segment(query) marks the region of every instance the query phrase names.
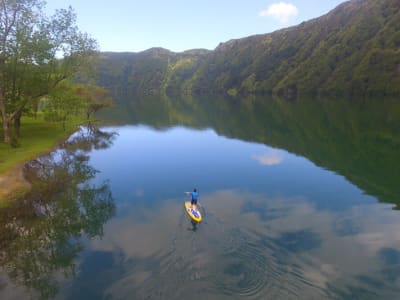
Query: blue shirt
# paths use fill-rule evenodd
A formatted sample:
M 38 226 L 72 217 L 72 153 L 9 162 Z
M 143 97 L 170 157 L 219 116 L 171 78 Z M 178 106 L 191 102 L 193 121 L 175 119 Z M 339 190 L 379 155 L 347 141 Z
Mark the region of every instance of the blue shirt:
M 196 192 L 190 192 L 190 194 L 192 198 L 192 200 L 197 200 L 199 196 L 200 195 Z

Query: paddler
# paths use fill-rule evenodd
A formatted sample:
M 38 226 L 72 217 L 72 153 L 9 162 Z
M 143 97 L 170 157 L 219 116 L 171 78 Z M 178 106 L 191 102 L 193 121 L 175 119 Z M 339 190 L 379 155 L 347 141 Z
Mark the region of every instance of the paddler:
M 195 189 L 194 187 L 193 192 L 186 192 L 184 193 L 190 196 L 191 196 L 191 204 L 192 206 L 196 206 L 197 204 L 198 199 L 199 195 L 199 192 L 198 194 L 196 187 Z

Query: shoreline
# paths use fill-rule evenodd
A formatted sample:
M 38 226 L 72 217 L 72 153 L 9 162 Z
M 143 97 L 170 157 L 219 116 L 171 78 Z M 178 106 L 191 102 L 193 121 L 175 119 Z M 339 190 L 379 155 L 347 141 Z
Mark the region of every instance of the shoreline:
M 26 193 L 31 188 L 31 184 L 24 178 L 24 174 L 23 169 L 26 162 L 25 163 L 21 163 L 15 166 L 3 174 L 0 174 L 0 207 L 5 203 L 12 200 L 16 197 L 21 193 Z
M 55 150 L 61 143 L 65 141 L 73 134 L 79 130 L 79 126 L 85 123 L 83 122 L 76 123 L 72 123 L 72 128 L 70 128 L 65 131 L 60 135 L 54 139 L 52 144 L 49 148 L 49 145 L 40 150 L 35 153 L 29 153 L 25 160 L 17 162 L 13 165 L 9 167 L 6 171 L 0 173 L 0 208 L 7 206 L 7 203 L 12 201 L 29 191 L 31 187 L 31 183 L 25 179 L 24 174 L 24 166 L 30 161 L 36 158 L 51 152 Z

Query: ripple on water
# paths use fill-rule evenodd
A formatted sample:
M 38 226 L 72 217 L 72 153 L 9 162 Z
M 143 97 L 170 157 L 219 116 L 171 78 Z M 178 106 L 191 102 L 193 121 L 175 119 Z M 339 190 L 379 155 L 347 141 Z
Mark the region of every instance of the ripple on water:
M 194 231 L 186 218 L 181 219 L 174 234 L 171 238 L 171 244 L 155 257 L 147 265 L 153 267 L 148 269 L 151 274 L 135 291 L 135 295 L 140 298 L 157 299 L 183 299 L 189 296 L 191 300 L 198 299 L 266 299 L 305 299 L 323 299 L 326 295 L 322 289 L 314 285 L 305 277 L 302 267 L 295 258 L 295 254 L 285 250 L 276 240 L 250 230 L 239 228 L 231 228 L 227 229 L 222 226 L 217 226 L 218 220 L 209 216 L 206 223 L 202 224 Z
M 311 298 L 318 297 L 322 298 L 324 294 L 320 288 L 313 285 L 310 281 L 305 278 L 300 266 L 295 263 L 287 263 L 287 257 L 288 253 L 277 245 L 271 240 L 265 238 L 261 239 L 253 234 L 252 234 L 239 229 L 231 231 L 229 240 L 224 242 L 224 252 L 220 257 L 219 261 L 214 267 L 213 274 L 210 280 L 212 284 L 213 293 L 221 293 L 234 298 L 243 299 L 259 299 L 267 297 L 273 299 L 297 299 L 309 294 Z

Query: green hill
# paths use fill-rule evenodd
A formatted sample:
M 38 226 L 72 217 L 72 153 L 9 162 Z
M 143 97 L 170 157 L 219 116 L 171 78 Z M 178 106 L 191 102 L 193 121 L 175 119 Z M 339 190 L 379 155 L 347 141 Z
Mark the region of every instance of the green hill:
M 186 51 L 182 53 L 175 53 L 162 48 L 153 48 L 139 53 L 114 53 L 108 52 L 100 54 L 98 84 L 108 89 L 113 97 L 118 102 L 128 102 L 133 95 L 154 95 L 167 93 L 172 94 L 188 93 L 183 90 L 182 77 L 190 77 L 199 66 L 205 63 L 206 56 L 210 51 L 202 49 Z
M 400 95 L 400 0 L 353 0 L 344 3 L 325 15 L 293 27 L 262 35 L 257 35 L 221 43 L 214 51 L 194 50 L 178 53 L 159 48 L 155 48 L 139 53 L 103 53 L 99 71 L 100 84 L 111 89 L 114 96 L 128 97 L 133 94 L 223 94 L 227 93 L 252 94 L 275 94 L 291 97 L 298 95 L 319 95 L 323 94 L 352 96 L 379 95 Z

